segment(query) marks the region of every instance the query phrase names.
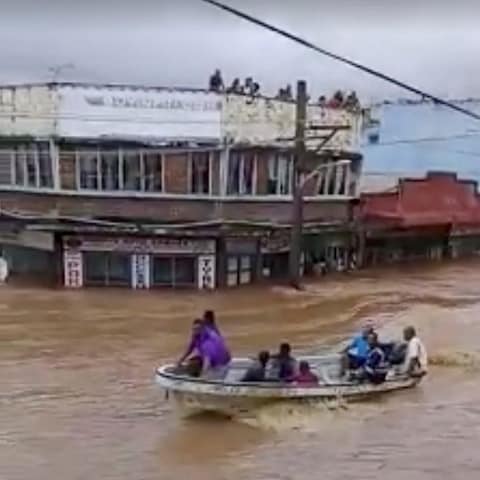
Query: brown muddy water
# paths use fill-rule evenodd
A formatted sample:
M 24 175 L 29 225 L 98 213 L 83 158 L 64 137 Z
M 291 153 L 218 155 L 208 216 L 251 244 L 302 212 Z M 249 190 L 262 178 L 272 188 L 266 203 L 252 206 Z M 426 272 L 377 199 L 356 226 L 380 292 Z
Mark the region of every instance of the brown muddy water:
M 97 290 L 70 292 L 6 286 L 0 289 L 0 480 L 79 480 L 260 479 L 410 479 L 479 479 L 480 466 L 479 444 L 480 436 L 480 262 L 346 276 L 308 285 L 306 292 L 294 293 L 278 287 L 207 294 Z M 154 367 L 177 356 L 185 344 L 192 318 L 207 307 L 216 309 L 221 326 L 235 354 L 245 355 L 266 347 L 274 349 L 281 340 L 289 340 L 297 351 L 311 352 L 345 338 L 367 318 L 374 318 L 384 336 L 399 334 L 405 324 L 415 324 L 429 348 L 433 364 L 428 379 L 416 390 L 400 393 L 383 400 L 334 410 L 318 407 L 293 407 L 285 403 L 258 411 L 248 424 L 209 417 L 182 420 L 153 383 Z

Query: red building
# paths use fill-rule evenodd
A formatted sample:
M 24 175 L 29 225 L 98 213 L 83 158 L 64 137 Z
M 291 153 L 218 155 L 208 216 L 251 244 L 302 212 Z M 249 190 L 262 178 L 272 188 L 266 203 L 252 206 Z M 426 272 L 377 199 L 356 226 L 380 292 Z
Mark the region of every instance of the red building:
M 417 179 L 410 178 L 402 179 L 394 189 L 379 193 L 363 193 L 356 208 L 356 220 L 359 227 L 359 251 L 360 263 L 365 266 L 382 263 L 389 263 L 412 260 L 420 258 L 429 259 L 436 259 L 461 256 L 480 252 L 480 198 L 475 181 L 459 180 L 455 173 L 437 172 L 428 172 L 425 178 Z

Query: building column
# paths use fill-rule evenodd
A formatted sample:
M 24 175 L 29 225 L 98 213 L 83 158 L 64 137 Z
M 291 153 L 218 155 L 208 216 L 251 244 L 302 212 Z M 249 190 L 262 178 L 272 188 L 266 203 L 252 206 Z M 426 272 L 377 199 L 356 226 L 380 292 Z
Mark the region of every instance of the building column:
M 61 190 L 60 171 L 60 159 L 59 150 L 58 146 L 53 139 L 49 139 L 49 150 L 51 162 L 53 182 L 53 186 L 54 190 Z
M 65 284 L 65 278 L 64 269 L 65 271 L 64 262 L 64 251 L 63 242 L 60 234 L 54 234 L 54 254 L 53 252 L 54 260 L 54 282 L 56 286 L 61 286 Z
M 357 268 L 359 269 L 364 267 L 365 266 L 366 258 L 365 259 L 366 253 L 366 235 L 364 231 L 363 230 L 359 230 L 357 236 Z
M 220 156 L 220 169 L 219 196 L 227 196 L 228 171 L 230 151 L 230 147 L 226 144 L 222 150 L 221 149 Z
M 351 171 L 352 165 L 353 164 L 349 163 L 345 165 L 346 172 L 345 173 L 345 183 L 344 192 L 343 192 L 345 196 L 355 196 L 355 192 L 352 192 L 351 185 L 351 177 L 352 173 Z

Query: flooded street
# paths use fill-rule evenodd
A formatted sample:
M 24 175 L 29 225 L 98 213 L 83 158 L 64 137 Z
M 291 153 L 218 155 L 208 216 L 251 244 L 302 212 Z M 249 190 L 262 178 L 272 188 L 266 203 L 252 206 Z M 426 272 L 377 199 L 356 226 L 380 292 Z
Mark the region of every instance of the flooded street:
M 422 480 L 444 478 L 477 479 L 480 463 L 477 446 L 480 439 L 480 294 L 480 262 L 354 275 L 310 284 L 305 292 L 295 293 L 276 286 L 210 294 L 178 292 L 138 292 L 115 290 L 54 291 L 11 286 L 0 288 L 0 478 L 4 480 L 109 479 L 113 480 L 226 479 L 397 479 Z M 187 420 L 179 418 L 153 382 L 154 367 L 179 355 L 187 339 L 191 320 L 206 308 L 213 308 L 235 354 L 244 355 L 265 347 L 274 349 L 281 340 L 289 340 L 297 351 L 311 351 L 344 339 L 367 318 L 374 318 L 383 334 L 399 334 L 406 324 L 416 325 L 432 356 L 431 374 L 417 390 L 400 393 L 379 402 L 356 405 L 336 411 L 310 407 L 301 409 L 281 404 L 259 412 L 253 425 L 208 417 Z

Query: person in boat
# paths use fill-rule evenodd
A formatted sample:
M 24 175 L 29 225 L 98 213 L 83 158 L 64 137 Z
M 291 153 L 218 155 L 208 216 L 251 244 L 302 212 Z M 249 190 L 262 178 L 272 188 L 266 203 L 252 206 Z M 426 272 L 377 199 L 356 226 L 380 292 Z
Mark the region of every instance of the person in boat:
M 296 361 L 291 355 L 291 348 L 290 344 L 286 343 L 282 343 L 279 348 L 279 352 L 272 359 L 272 366 L 271 371 L 269 376 L 271 380 L 286 382 L 292 381 L 295 375 L 296 371 Z
M 426 349 L 424 345 L 417 335 L 414 326 L 409 326 L 405 328 L 403 333 L 404 339 L 407 343 L 407 347 L 404 370 L 407 375 L 414 377 L 421 377 L 427 373 L 428 357 Z
M 356 370 L 363 367 L 367 358 L 369 350 L 368 336 L 375 331 L 371 325 L 366 325 L 359 334 L 355 336 L 342 352 L 341 366 L 342 372 L 342 376 L 349 370 Z
M 379 342 L 377 333 L 372 331 L 367 335 L 367 340 L 369 347 L 368 353 L 364 364 L 362 368 L 362 373 L 361 377 L 375 384 L 379 384 L 385 381 L 388 371 L 388 366 L 386 360 L 386 355 Z
M 196 348 L 197 351 L 202 360 L 202 376 L 211 379 L 223 379 L 228 371 L 231 360 L 231 356 L 228 348 L 222 336 L 207 327 L 203 323 L 203 326 L 200 340 Z
M 212 310 L 206 310 L 204 313 L 203 317 L 204 325 L 218 334 L 221 335 L 220 331 L 217 325 L 214 311 Z
M 243 382 L 260 382 L 265 381 L 266 377 L 266 371 L 267 365 L 270 359 L 270 353 L 267 351 L 261 351 L 258 355 L 258 357 L 248 369 L 242 379 Z
M 306 361 L 300 361 L 299 366 L 299 371 L 294 378 L 294 382 L 301 385 L 318 385 L 319 381 L 318 377 L 311 371 L 310 364 Z
M 196 319 L 193 323 L 191 341 L 186 351 L 182 356 L 177 363 L 178 368 L 188 359 L 187 367 L 192 364 L 196 366 L 201 365 L 202 375 L 211 378 L 223 378 L 227 371 L 231 358 L 229 350 L 222 336 L 217 333 L 217 331 L 207 326 L 203 319 Z

